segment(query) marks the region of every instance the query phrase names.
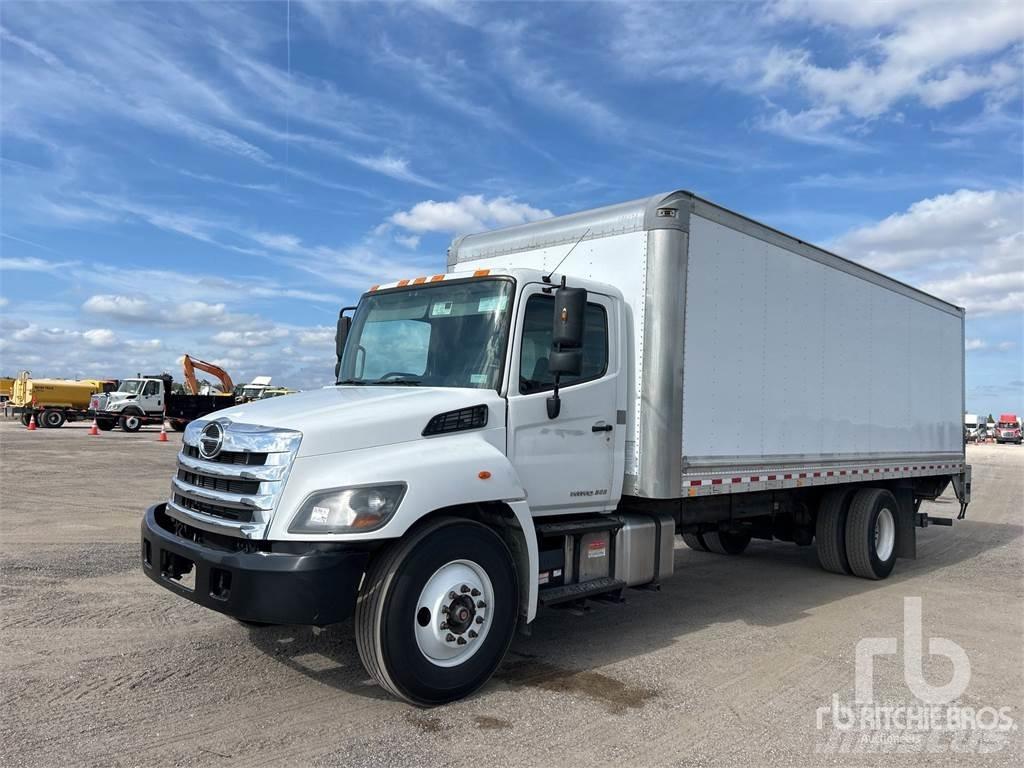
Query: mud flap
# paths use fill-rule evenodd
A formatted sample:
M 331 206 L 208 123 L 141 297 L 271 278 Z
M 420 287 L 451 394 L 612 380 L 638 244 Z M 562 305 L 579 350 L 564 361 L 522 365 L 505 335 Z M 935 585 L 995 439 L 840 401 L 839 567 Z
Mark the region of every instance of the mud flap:
M 971 499 L 971 465 L 964 465 L 964 471 L 960 474 L 952 476 L 952 482 L 955 493 L 960 504 L 960 511 L 957 518 L 959 520 L 965 519 L 967 508 Z
M 916 559 L 916 530 L 917 530 L 913 488 L 908 486 L 892 489 L 898 504 L 896 546 L 896 554 L 897 558 Z

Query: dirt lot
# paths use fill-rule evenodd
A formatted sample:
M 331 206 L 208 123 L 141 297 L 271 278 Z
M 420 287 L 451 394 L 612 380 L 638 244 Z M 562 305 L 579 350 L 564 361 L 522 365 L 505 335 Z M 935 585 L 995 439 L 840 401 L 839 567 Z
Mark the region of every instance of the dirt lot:
M 880 764 L 1013 765 L 1021 760 L 1024 683 L 1024 449 L 1014 446 L 970 447 L 975 496 L 967 522 L 919 531 L 919 560 L 900 562 L 892 579 L 877 583 L 819 571 L 813 548 L 755 542 L 743 557 L 731 558 L 676 549 L 676 575 L 660 592 L 630 591 L 626 605 L 601 604 L 584 614 L 543 611 L 530 638 L 518 637 L 496 678 L 470 700 L 434 710 L 415 709 L 383 695 L 361 669 L 349 623 L 323 631 L 286 628 L 250 629 L 174 596 L 143 578 L 138 562 L 138 523 L 146 504 L 166 497 L 179 435 L 162 445 L 152 431 L 89 437 L 84 424 L 30 433 L 13 423 L 1 423 L 0 487 L 0 655 L 0 761 L 1 765 L 314 765 L 320 766 L 531 765 L 875 765 Z M 855 644 L 865 637 L 899 637 L 901 654 L 877 657 L 874 670 L 875 701 L 914 703 L 904 679 L 903 597 L 922 597 L 924 638 L 941 636 L 961 645 L 970 661 L 970 679 L 959 703 L 972 709 L 1011 707 L 1012 731 L 946 734 L 883 758 L 878 742 L 842 740 L 828 713 L 818 730 L 818 708 L 853 700 Z M 942 686 L 953 675 L 951 662 L 934 655 L 923 662 L 927 682 Z M 948 495 L 927 508 L 932 515 L 955 517 L 956 502 Z

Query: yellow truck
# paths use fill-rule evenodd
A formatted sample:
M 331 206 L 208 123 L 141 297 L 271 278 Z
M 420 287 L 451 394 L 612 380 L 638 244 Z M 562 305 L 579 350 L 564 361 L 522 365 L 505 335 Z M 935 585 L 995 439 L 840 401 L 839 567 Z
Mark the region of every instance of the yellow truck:
M 0 403 L 6 402 L 11 398 L 13 391 L 13 386 L 15 379 L 10 377 L 0 377 Z
M 117 381 L 92 379 L 82 380 L 32 379 L 28 371 L 22 371 L 14 381 L 11 396 L 7 406 L 8 411 L 21 418 L 22 423 L 27 426 L 34 415 L 38 427 L 57 428 L 68 422 L 87 416 L 92 394 L 109 391 L 117 386 Z

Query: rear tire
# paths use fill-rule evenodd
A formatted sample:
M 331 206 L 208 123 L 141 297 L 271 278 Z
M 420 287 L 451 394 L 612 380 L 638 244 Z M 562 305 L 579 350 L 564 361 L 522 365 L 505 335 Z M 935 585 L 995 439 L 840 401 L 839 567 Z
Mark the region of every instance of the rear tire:
M 21 422 L 23 426 L 28 427 L 31 421 L 32 417 L 32 413 L 23 413 L 20 417 Z
M 385 690 L 412 703 L 427 706 L 438 705 L 466 697 L 486 683 L 500 663 L 510 643 L 518 614 L 518 583 L 513 559 L 504 541 L 490 529 L 474 521 L 444 517 L 380 552 L 368 567 L 358 598 L 355 617 L 356 642 L 363 665 Z
M 846 550 L 846 526 L 853 489 L 847 488 L 836 488 L 830 490 L 822 497 L 817 514 L 815 537 L 819 563 L 823 569 L 830 572 L 849 575 L 853 572 L 850 567 Z
M 849 564 L 853 573 L 867 579 L 880 580 L 889 576 L 895 565 L 897 546 L 896 547 L 898 505 L 894 496 L 887 490 L 879 488 L 865 488 L 857 492 L 851 502 L 846 524 L 846 547 Z
M 65 423 L 65 417 L 62 411 L 50 409 L 42 412 L 39 417 L 40 425 L 49 428 L 59 428 Z
M 96 421 L 97 428 L 101 431 L 109 431 L 113 430 L 117 422 L 111 418 L 97 418 Z
M 707 552 L 708 548 L 703 539 L 701 534 L 697 533 L 685 533 L 681 535 L 684 542 L 690 549 L 697 551 Z
M 184 432 L 187 426 L 188 422 L 181 420 L 175 419 L 171 419 L 169 422 L 173 430 L 177 432 Z
M 119 423 L 122 430 L 129 433 L 137 433 L 141 428 L 142 424 L 142 420 L 140 416 L 133 414 L 128 414 L 120 417 Z
M 719 554 L 728 555 L 738 555 L 743 553 L 749 544 L 751 538 L 749 534 L 741 534 L 723 531 L 711 531 L 701 535 L 709 551 Z

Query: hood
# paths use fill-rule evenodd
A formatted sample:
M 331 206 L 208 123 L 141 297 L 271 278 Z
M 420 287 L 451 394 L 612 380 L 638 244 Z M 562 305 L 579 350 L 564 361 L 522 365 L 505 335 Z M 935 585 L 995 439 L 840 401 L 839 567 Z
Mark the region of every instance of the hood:
M 440 413 L 480 405 L 488 405 L 488 429 L 505 427 L 505 402 L 494 390 L 469 388 L 443 388 L 388 386 L 333 386 L 283 397 L 250 402 L 217 412 L 206 418 L 300 431 L 303 436 L 297 456 L 308 456 L 360 449 L 422 439 L 422 432 L 431 418 Z

